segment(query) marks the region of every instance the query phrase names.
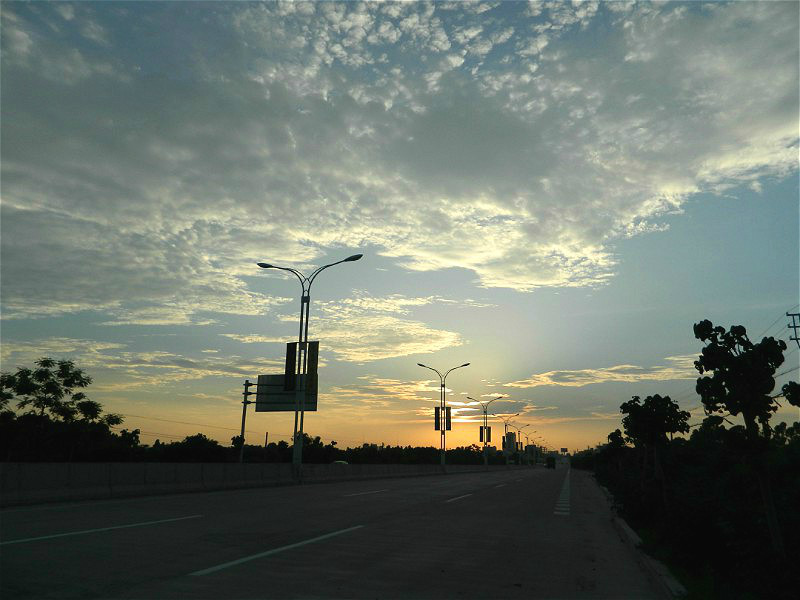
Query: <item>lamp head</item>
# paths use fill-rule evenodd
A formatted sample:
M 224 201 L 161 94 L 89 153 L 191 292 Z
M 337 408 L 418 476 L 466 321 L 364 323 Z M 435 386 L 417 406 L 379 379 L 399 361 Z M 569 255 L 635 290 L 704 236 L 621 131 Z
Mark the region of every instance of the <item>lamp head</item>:
M 349 262 L 356 261 L 362 258 L 364 254 L 356 254 L 344 259 L 344 262 Z
M 459 366 L 461 367 L 465 367 L 470 365 L 470 363 L 465 363 L 461 365 Z
M 260 262 L 256 265 L 262 268 L 268 269 L 269 268 L 273 268 L 273 265 L 266 263 Z
M 427 366 L 421 363 L 417 363 L 417 365 L 421 367 L 428 368 Z

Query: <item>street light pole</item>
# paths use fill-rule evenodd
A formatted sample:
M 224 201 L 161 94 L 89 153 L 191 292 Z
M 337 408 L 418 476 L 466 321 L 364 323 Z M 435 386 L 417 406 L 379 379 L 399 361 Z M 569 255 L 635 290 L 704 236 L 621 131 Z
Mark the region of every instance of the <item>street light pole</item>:
M 497 415 L 492 415 L 499 417 L 504 423 L 504 432 L 503 441 L 504 453 L 506 461 L 506 465 L 510 464 L 509 463 L 509 453 L 507 448 L 505 447 L 507 443 L 507 436 L 510 419 L 511 419 L 520 414 L 519 412 L 515 414 L 505 417 Z
M 465 367 L 470 365 L 470 363 L 466 363 L 450 369 L 443 374 L 436 369 L 428 366 L 421 363 L 417 363 L 418 366 L 434 371 L 439 375 L 440 381 L 440 420 L 438 424 L 440 429 L 440 465 L 445 466 L 446 436 L 446 412 L 445 383 L 447 375 L 454 370 Z
M 308 326 L 310 306 L 310 290 L 315 279 L 324 269 L 346 262 L 352 262 L 361 259 L 364 254 L 355 254 L 339 261 L 325 265 L 316 269 L 308 276 L 304 276 L 301 272 L 294 268 L 278 266 L 262 262 L 256 263 L 260 267 L 266 269 L 277 269 L 291 273 L 296 276 L 301 285 L 301 300 L 297 360 L 297 375 L 307 375 L 307 365 Z M 302 452 L 305 404 L 305 390 L 302 390 L 299 406 L 297 392 L 295 396 L 295 411 L 293 441 L 293 465 L 299 478 L 302 462 Z M 308 385 L 304 378 L 304 387 Z M 299 416 L 299 430 L 298 427 L 298 414 Z
M 487 440 L 488 432 L 488 407 L 491 403 L 504 397 L 505 396 L 500 396 L 488 401 L 484 401 L 476 400 L 468 396 L 467 399 L 478 403 L 482 406 L 483 414 L 483 457 L 484 465 L 488 470 L 488 438 Z
M 521 430 L 529 426 L 529 424 L 527 424 L 520 427 L 513 425 L 511 425 L 511 427 L 517 430 L 517 435 L 518 433 L 519 438 L 521 438 L 522 434 Z M 521 439 L 520 439 L 516 441 L 518 441 L 521 446 Z

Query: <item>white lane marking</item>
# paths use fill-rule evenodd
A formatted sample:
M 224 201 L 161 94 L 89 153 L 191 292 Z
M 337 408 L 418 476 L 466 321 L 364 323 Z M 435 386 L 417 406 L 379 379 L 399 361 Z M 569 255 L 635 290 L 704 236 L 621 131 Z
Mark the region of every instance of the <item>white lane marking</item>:
M 570 516 L 570 471 L 568 468 L 558 499 L 554 508 L 553 514 L 557 516 Z
M 473 495 L 472 493 L 469 493 L 467 494 L 449 499 L 444 502 L 447 503 L 448 503 L 456 501 L 467 497 Z
M 388 487 L 387 489 L 383 489 L 379 490 L 362 492 L 358 493 L 346 494 L 342 496 L 344 497 L 350 497 L 363 495 L 372 494 L 388 491 Z
M 503 487 L 507 484 L 498 484 L 500 485 L 496 485 L 495 488 L 498 488 Z
M 145 522 L 85 530 L 28 538 L 0 542 L 0 545 L 8 545 L 49 539 L 77 535 L 136 527 L 151 525 L 197 518 L 204 516 L 202 514 L 182 517 Z
M 191 576 L 199 576 L 208 574 L 253 560 L 276 554 L 281 552 L 313 543 L 356 530 L 364 527 L 362 524 L 349 528 L 326 534 L 309 539 L 245 557 L 205 569 L 190 573 Z

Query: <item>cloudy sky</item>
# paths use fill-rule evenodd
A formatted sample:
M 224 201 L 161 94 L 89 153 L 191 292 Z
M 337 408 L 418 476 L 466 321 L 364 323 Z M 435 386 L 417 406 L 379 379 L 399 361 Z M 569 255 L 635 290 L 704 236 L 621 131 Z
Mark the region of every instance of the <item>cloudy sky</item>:
M 202 432 L 227 443 L 239 425 L 243 379 L 281 371 L 285 343 L 295 337 L 300 285 L 281 272 L 258 269 L 258 260 L 309 270 L 360 251 L 365 258 L 323 272 L 312 289 L 310 338 L 321 340 L 320 409 L 306 418 L 306 431 L 346 446 L 368 441 L 438 445 L 431 418 L 438 385 L 417 361 L 442 369 L 470 361 L 447 379 L 457 416 L 448 444 L 477 443 L 476 411 L 463 399 L 507 395 L 492 407 L 527 424 L 556 448 L 593 445 L 619 425 L 618 406 L 632 395 L 671 394 L 686 409 L 697 407 L 692 362 L 701 348 L 691 325 L 703 318 L 789 339 L 784 313 L 798 305 L 798 6 L 797 2 L 673 3 L 581 2 L 381 3 L 36 3 L 2 3 L 2 368 L 10 371 L 41 356 L 72 359 L 95 378 L 88 395 L 142 430 L 144 443 Z M 292 414 L 250 412 L 247 441 L 286 438 L 292 430 Z M 799 352 L 792 342 L 782 376 L 778 385 L 797 375 Z

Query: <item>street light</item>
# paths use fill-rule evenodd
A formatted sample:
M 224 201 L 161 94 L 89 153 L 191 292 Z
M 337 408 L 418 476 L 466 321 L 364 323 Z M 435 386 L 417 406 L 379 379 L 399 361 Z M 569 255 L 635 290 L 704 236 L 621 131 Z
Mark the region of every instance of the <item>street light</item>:
M 440 381 L 440 420 L 438 423 L 440 430 L 440 461 L 441 465 L 445 465 L 446 435 L 446 420 L 445 383 L 447 375 L 452 371 L 461 368 L 469 366 L 471 363 L 465 363 L 456 367 L 451 368 L 442 375 L 438 370 L 418 362 L 418 366 L 434 371 L 439 375 Z
M 503 421 L 504 425 L 504 432 L 503 441 L 504 453 L 507 466 L 509 462 L 509 453 L 506 447 L 508 429 L 510 420 L 516 416 L 520 414 L 519 412 L 512 415 L 505 417 L 493 414 L 495 416 L 499 418 Z
M 362 258 L 364 254 L 355 254 L 339 261 L 322 266 L 313 271 L 310 276 L 304 276 L 299 270 L 289 267 L 283 267 L 263 262 L 256 263 L 262 269 L 277 269 L 291 273 L 297 277 L 302 287 L 299 327 L 297 362 L 297 375 L 307 375 L 307 356 L 308 326 L 310 306 L 310 289 L 316 277 L 325 269 L 346 262 L 353 262 Z M 305 401 L 305 394 L 302 394 L 299 408 L 297 404 L 297 394 L 295 402 L 295 413 L 293 439 L 293 464 L 299 472 L 302 461 L 302 449 Z M 299 413 L 299 431 L 298 428 L 298 411 Z
M 468 396 L 467 399 L 478 403 L 482 406 L 483 414 L 483 455 L 484 465 L 488 470 L 488 407 L 491 403 L 504 397 L 505 396 L 500 396 L 488 401 L 484 401 L 476 400 Z
M 521 439 L 522 433 L 520 432 L 525 428 L 531 425 L 527 424 L 520 427 L 519 426 L 511 425 L 511 427 L 517 430 L 518 436 L 519 439 L 517 440 L 521 446 Z

